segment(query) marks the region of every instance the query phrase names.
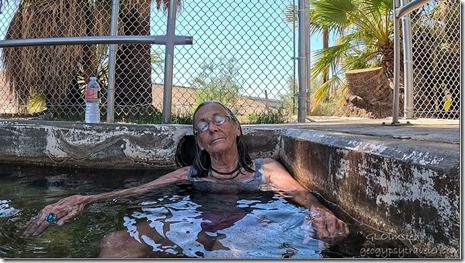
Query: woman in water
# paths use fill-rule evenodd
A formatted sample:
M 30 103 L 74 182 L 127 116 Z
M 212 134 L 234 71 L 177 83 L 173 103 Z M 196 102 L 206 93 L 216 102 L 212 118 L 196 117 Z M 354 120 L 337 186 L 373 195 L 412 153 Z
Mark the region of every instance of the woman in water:
M 216 194 L 232 194 L 244 191 L 274 191 L 297 204 L 308 209 L 308 216 L 318 239 L 329 243 L 333 243 L 341 240 L 349 235 L 349 230 L 346 224 L 335 216 L 332 212 L 320 203 L 312 193 L 299 184 L 279 162 L 271 158 L 259 158 L 252 160 L 242 139 L 242 130 L 239 122 L 230 110 L 217 101 L 208 101 L 199 105 L 193 115 L 193 127 L 197 150 L 193 165 L 180 168 L 145 184 L 121 190 L 92 195 L 75 195 L 64 198 L 53 204 L 45 206 L 39 214 L 29 222 L 24 233 L 26 237 L 40 235 L 46 228 L 52 224 L 62 225 L 78 215 L 91 203 L 108 200 L 118 197 L 126 197 L 144 194 L 161 187 L 172 184 L 188 183 L 197 188 Z M 100 257 L 144 257 L 150 253 L 150 246 L 143 241 L 134 239 L 126 230 L 108 234 L 102 242 Z M 245 215 L 238 213 L 230 213 L 230 219 L 215 226 L 215 215 L 210 215 L 208 227 L 218 229 L 227 228 Z M 140 232 L 153 232 L 152 240 L 162 243 L 167 241 L 153 230 L 148 223 L 138 226 Z M 207 235 L 199 233 L 198 239 L 208 239 Z

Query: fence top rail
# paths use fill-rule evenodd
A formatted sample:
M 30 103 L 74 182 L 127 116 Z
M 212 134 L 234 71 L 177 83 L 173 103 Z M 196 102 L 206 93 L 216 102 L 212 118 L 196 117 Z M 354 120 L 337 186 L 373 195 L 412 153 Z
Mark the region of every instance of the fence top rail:
M 38 46 L 61 45 L 71 45 L 94 44 L 153 44 L 166 45 L 168 41 L 168 37 L 165 34 L 160 36 L 94 36 L 72 37 L 60 37 L 44 38 L 22 39 L 13 39 L 0 41 L 0 48 L 11 47 Z M 193 36 L 174 36 L 174 45 L 191 45 L 193 42 Z
M 398 8 L 396 8 L 395 12 L 396 18 L 399 18 L 404 16 L 415 10 L 420 8 L 424 5 L 430 2 L 430 0 L 414 0 Z

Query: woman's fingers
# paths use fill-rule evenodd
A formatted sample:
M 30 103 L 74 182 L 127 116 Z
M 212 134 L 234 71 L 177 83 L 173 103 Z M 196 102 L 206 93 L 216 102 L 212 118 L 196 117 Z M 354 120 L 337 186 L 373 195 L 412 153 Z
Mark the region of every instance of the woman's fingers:
M 77 215 L 83 210 L 83 206 L 79 206 L 73 210 L 69 211 L 67 211 L 65 215 L 59 218 L 59 220 L 55 223 L 59 226 L 63 226 L 62 225 L 67 222 L 71 219 L 75 217 Z
M 328 232 L 331 234 L 328 236 L 337 238 L 341 237 L 345 237 L 349 234 L 349 230 L 346 224 L 333 215 L 334 216 L 328 217 L 327 222 L 327 226 Z
M 40 234 L 47 229 L 50 224 L 56 224 L 60 226 L 67 222 L 71 219 L 76 216 L 84 209 L 86 202 L 89 198 L 79 195 L 74 195 L 69 197 L 61 199 L 57 203 L 45 206 L 41 213 L 32 219 L 27 225 L 23 235 L 27 237 L 32 236 L 36 236 Z
M 32 232 L 33 234 L 36 228 L 37 228 L 36 223 L 37 218 L 35 217 L 33 217 L 29 222 L 27 226 L 26 227 L 25 231 L 23 233 L 24 236 L 28 237 L 32 235 Z
M 45 217 L 42 212 L 39 215 L 31 219 L 31 220 L 28 224 L 23 234 L 24 236 L 28 237 L 32 236 L 36 236 L 43 232 L 50 224 L 50 222 L 45 221 Z
M 34 230 L 33 228 L 34 232 L 32 232 L 31 236 L 37 236 L 39 235 L 46 230 L 51 223 L 49 222 L 43 221 L 39 223 L 35 229 Z
M 52 224 L 56 224 L 61 225 L 65 222 L 59 224 L 60 221 L 63 221 L 64 216 L 67 212 L 55 212 L 57 213 L 51 212 L 58 209 L 51 206 L 47 206 L 35 217 L 33 217 L 26 227 L 25 231 L 24 231 L 23 235 L 27 237 L 40 235 L 43 232 Z
M 312 224 L 316 231 L 319 239 L 326 242 L 333 243 L 343 239 L 349 235 L 349 229 L 346 223 L 339 219 L 333 214 L 331 212 L 319 209 L 311 209 L 309 215 L 312 220 Z

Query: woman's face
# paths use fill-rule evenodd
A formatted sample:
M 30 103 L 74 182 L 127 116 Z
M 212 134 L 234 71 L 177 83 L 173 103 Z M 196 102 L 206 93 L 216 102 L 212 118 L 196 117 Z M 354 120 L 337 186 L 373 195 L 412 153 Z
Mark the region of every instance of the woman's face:
M 196 137 L 198 145 L 202 150 L 205 149 L 208 153 L 212 154 L 224 152 L 235 149 L 236 145 L 236 139 L 240 134 L 240 126 L 232 119 L 227 110 L 222 107 L 222 105 L 215 103 L 208 103 L 199 109 L 194 117 L 194 128 L 197 134 Z

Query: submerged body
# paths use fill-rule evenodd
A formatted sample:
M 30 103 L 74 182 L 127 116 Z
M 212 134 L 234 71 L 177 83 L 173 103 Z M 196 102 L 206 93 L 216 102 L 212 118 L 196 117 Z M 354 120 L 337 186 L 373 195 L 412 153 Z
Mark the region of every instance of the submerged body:
M 106 257 L 105 253 L 114 257 L 134 257 L 134 246 L 140 246 L 138 257 L 160 257 L 167 258 L 178 257 L 201 258 L 292 258 L 297 259 L 322 257 L 328 247 L 326 243 L 315 238 L 308 237 L 308 231 L 312 231 L 311 223 L 307 222 L 308 209 L 293 205 L 280 196 L 270 192 L 250 192 L 238 194 L 213 194 L 189 188 L 179 194 L 171 195 L 169 194 L 155 200 L 140 202 L 140 206 L 129 208 L 123 216 L 123 224 L 119 231 L 111 234 L 111 238 L 104 238 L 109 242 L 108 249 L 101 249 L 100 257 Z M 114 241 L 122 245 L 116 250 Z
M 326 245 L 319 240 L 308 216 L 309 212 L 308 208 L 295 206 L 282 199 L 270 198 L 266 204 L 256 207 L 240 198 L 245 195 L 249 195 L 255 192 L 273 192 L 271 182 L 264 168 L 266 163 L 275 162 L 270 158 L 258 158 L 253 161 L 253 171 L 230 180 L 217 179 L 212 176 L 198 177 L 196 169 L 191 166 L 187 168 L 186 179 L 183 185 L 190 184 L 198 197 L 191 200 L 184 200 L 174 207 L 159 207 L 126 216 L 124 221 L 133 223 L 130 227 L 126 224 L 127 229 L 111 233 L 105 237 L 101 244 L 100 257 L 107 258 L 164 257 L 180 257 L 235 258 L 268 257 L 262 253 L 272 248 L 265 249 L 256 243 L 267 240 L 267 244 L 274 244 L 274 251 L 279 249 L 279 243 L 283 246 L 294 243 L 298 245 L 306 244 L 307 249 L 298 249 L 299 253 L 293 257 L 316 256 Z M 298 228 L 304 233 L 292 240 L 289 235 L 278 233 L 297 230 L 294 228 Z M 283 210 L 272 213 L 272 206 Z M 140 223 L 135 224 L 142 215 L 146 218 Z M 281 247 L 285 252 L 290 248 Z
M 207 102 L 201 104 L 194 113 L 194 131 L 197 149 L 197 154 L 192 166 L 183 167 L 160 177 L 148 183 L 135 187 L 89 196 L 76 195 L 65 198 L 54 204 L 46 206 L 38 216 L 31 221 L 24 232 L 25 236 L 35 236 L 40 234 L 52 223 L 63 224 L 79 214 L 90 203 L 111 199 L 117 197 L 138 195 L 147 193 L 157 188 L 172 184 L 191 184 L 205 192 L 227 194 L 237 194 L 243 191 L 270 191 L 275 192 L 294 203 L 307 209 L 309 220 L 305 221 L 313 226 L 308 234 L 328 243 L 333 243 L 341 240 L 347 236 L 349 232 L 347 225 L 321 204 L 311 192 L 296 181 L 279 162 L 271 158 L 267 158 L 252 160 L 248 153 L 247 147 L 241 139 L 242 133 L 241 126 L 230 110 L 220 103 L 216 102 Z M 152 245 L 133 238 L 127 231 L 111 233 L 105 237 L 102 243 L 100 257 L 144 257 L 153 249 Z M 150 237 L 153 243 L 160 244 L 171 241 L 150 227 L 150 222 L 138 224 L 138 232 Z M 246 215 L 238 213 L 220 217 L 212 217 L 210 228 L 217 224 L 226 224 L 223 229 L 227 228 L 229 224 L 243 219 Z M 198 240 L 208 239 L 207 231 L 199 231 Z

